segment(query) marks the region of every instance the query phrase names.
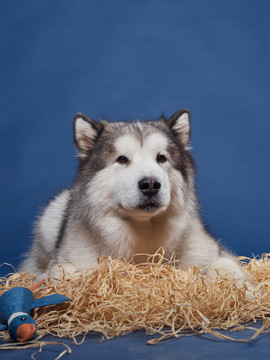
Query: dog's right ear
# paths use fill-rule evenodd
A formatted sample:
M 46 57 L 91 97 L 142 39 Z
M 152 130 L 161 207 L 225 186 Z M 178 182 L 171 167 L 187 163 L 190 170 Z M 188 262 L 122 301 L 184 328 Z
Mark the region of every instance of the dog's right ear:
M 93 146 L 96 140 L 102 131 L 103 125 L 96 122 L 83 114 L 79 113 L 75 115 L 73 123 L 74 141 L 79 153 L 77 154 L 82 158 L 86 157 L 89 151 Z
M 187 109 L 182 109 L 178 111 L 168 120 L 168 125 L 177 139 L 184 145 L 186 149 L 189 149 L 190 135 L 190 111 Z

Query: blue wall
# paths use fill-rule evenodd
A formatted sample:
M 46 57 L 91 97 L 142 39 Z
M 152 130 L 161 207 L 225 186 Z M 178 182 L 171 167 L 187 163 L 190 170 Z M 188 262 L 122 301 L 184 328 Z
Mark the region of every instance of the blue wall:
M 32 223 L 41 206 L 63 186 L 71 184 L 77 165 L 72 137 L 72 117 L 77 112 L 83 112 L 96 119 L 102 116 L 112 119 L 124 120 L 142 118 L 149 119 L 157 117 L 164 112 L 167 117 L 182 107 L 190 108 L 192 115 L 192 137 L 193 153 L 198 165 L 198 190 L 204 218 L 215 235 L 237 254 L 249 256 L 269 252 L 270 193 L 269 188 L 270 166 L 270 121 L 269 117 L 270 81 L 270 0 L 228 0 L 220 2 L 213 0 L 129 0 L 93 0 L 45 0 L 0 0 L 0 96 L 0 148 L 1 217 L 0 236 L 1 242 L 0 263 L 9 262 L 18 265 L 20 254 L 26 250 L 30 242 Z

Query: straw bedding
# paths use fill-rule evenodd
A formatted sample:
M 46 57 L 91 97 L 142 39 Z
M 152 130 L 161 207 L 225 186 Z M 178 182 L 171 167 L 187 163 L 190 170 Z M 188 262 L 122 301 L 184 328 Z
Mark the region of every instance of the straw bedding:
M 91 331 L 101 333 L 108 338 L 126 334 L 136 330 L 144 329 L 149 334 L 156 335 L 147 343 L 154 344 L 171 336 L 178 337 L 183 335 L 209 333 L 219 337 L 230 338 L 221 333 L 216 329 L 225 329 L 240 330 L 246 327 L 251 328 L 251 323 L 261 318 L 263 322 L 261 329 L 255 329 L 252 338 L 240 341 L 246 341 L 257 337 L 260 333 L 268 331 L 270 325 L 270 254 L 265 254 L 259 259 L 240 258 L 243 268 L 255 289 L 252 293 L 245 284 L 241 285 L 231 278 L 218 276 L 216 280 L 210 280 L 200 273 L 198 268 L 192 267 L 187 270 L 183 270 L 175 264 L 174 258 L 165 261 L 162 249 L 158 253 L 149 257 L 147 263 L 140 265 L 135 265 L 131 262 L 105 257 L 100 257 L 95 268 L 85 272 L 78 272 L 76 276 L 65 274 L 62 280 L 48 278 L 45 284 L 33 292 L 37 298 L 56 293 L 63 294 L 73 300 L 59 305 L 36 309 L 33 314 L 38 326 L 38 335 L 51 334 L 60 337 L 70 337 L 78 344 L 77 335 L 87 335 Z M 22 273 L 14 273 L 0 280 L 0 295 L 5 291 L 13 287 L 20 286 L 31 287 L 36 281 L 36 277 L 30 274 Z M 2 332 L 1 337 L 8 339 L 8 333 Z

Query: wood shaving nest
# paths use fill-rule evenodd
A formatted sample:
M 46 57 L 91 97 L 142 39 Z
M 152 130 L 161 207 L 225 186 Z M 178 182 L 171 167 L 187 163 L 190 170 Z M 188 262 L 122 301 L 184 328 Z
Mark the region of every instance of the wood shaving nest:
M 234 278 L 218 276 L 216 280 L 209 280 L 206 276 L 202 275 L 197 267 L 190 267 L 187 271 L 178 267 L 173 258 L 168 260 L 164 258 L 163 249 L 149 257 L 146 263 L 139 265 L 134 265 L 134 263 L 108 257 L 99 257 L 97 267 L 84 272 L 79 272 L 75 275 L 63 274 L 63 279 L 59 280 L 49 277 L 44 285 L 33 292 L 37 298 L 56 293 L 69 297 L 72 301 L 55 306 L 49 306 L 34 310 L 34 317 L 38 326 L 38 335 L 50 334 L 55 336 L 73 338 L 74 342 L 78 344 L 77 335 L 83 335 L 82 340 L 90 332 L 98 332 L 109 338 L 144 329 L 149 334 L 156 336 L 147 342 L 154 344 L 170 337 L 180 337 L 184 335 L 210 333 L 221 338 L 239 341 L 248 341 L 257 337 L 260 333 L 269 331 L 270 325 L 270 254 L 263 254 L 260 259 L 240 257 L 241 265 L 247 275 L 248 281 L 254 285 L 252 293 L 246 284 L 240 284 Z M 24 273 L 14 273 L 0 279 L 0 295 L 8 289 L 18 286 L 30 287 L 37 282 L 35 275 Z M 242 330 L 251 327 L 254 331 L 253 337 L 243 340 L 237 340 L 222 333 L 218 329 Z M 258 329 L 250 326 L 258 319 L 262 319 L 262 326 Z M 2 332 L 1 337 L 7 340 L 8 336 L 7 332 Z

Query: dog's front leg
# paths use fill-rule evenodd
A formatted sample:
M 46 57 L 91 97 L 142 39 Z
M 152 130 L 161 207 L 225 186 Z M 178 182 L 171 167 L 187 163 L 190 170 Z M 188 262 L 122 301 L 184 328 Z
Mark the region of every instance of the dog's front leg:
M 241 268 L 240 264 L 238 264 L 237 260 L 232 257 L 228 256 L 228 257 L 224 256 L 218 258 L 210 264 L 207 270 L 207 277 L 210 279 L 215 279 L 219 276 L 224 277 L 228 275 L 236 279 L 239 285 L 246 285 L 248 289 L 248 294 L 250 297 L 254 289 L 253 285 L 248 281 L 248 277 Z
M 72 276 L 76 276 L 76 273 L 79 274 L 80 270 L 75 266 L 72 263 L 66 262 L 58 264 L 56 264 L 51 266 L 45 273 L 41 274 L 38 278 L 39 281 L 45 278 L 51 278 L 59 280 L 62 280 L 65 276 L 65 278 L 71 275 Z

